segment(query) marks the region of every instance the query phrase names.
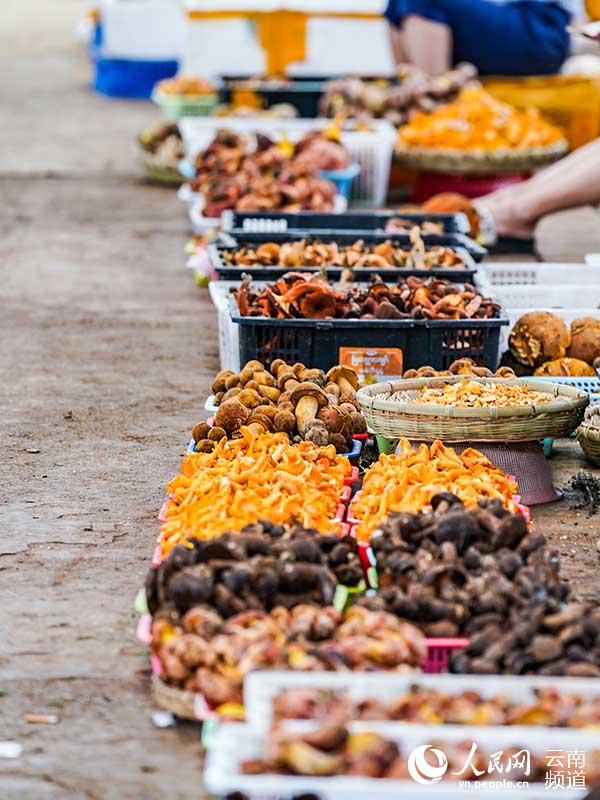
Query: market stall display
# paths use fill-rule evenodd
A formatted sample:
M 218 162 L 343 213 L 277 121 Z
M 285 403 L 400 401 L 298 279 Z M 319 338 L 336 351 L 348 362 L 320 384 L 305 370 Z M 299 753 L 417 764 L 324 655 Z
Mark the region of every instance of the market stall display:
M 594 377 L 596 373 L 592 363 L 600 356 L 600 319 L 589 317 L 575 319 L 569 326 L 556 314 L 549 311 L 528 312 L 517 320 L 509 335 L 509 351 L 503 355 L 503 363 L 513 366 L 519 375 L 528 375 L 562 377 Z
M 520 111 L 496 100 L 481 87 L 464 88 L 455 101 L 429 113 L 418 113 L 399 132 L 396 154 L 402 162 L 415 168 L 437 172 L 486 174 L 491 173 L 524 171 L 553 161 L 564 155 L 568 146 L 562 131 L 544 120 L 536 110 Z
M 308 441 L 321 446 L 334 445 L 338 453 L 347 454 L 352 448 L 353 436 L 367 433 L 365 422 L 356 405 L 357 374 L 353 369 L 339 365 L 332 367 L 328 372 L 318 369 L 310 369 L 299 363 L 291 365 L 280 359 L 273 362 L 268 370 L 256 361 L 248 362 L 238 375 L 227 369 L 219 372 L 212 384 L 214 402 L 217 408 L 213 426 L 203 422 L 193 428 L 194 451 L 211 453 L 219 439 L 240 436 L 242 426 L 256 434 L 275 431 L 286 434 L 292 442 Z
M 239 439 L 221 439 L 211 451 L 186 455 L 182 463 L 180 473 L 169 482 L 167 489 L 169 496 L 164 508 L 159 546 L 163 555 L 167 555 L 174 546 L 190 538 L 210 539 L 229 531 L 239 531 L 248 524 L 264 520 L 278 524 L 297 521 L 322 533 L 340 532 L 340 522 L 336 517 L 345 478 L 351 474 L 350 464 L 346 458 L 337 456 L 335 446 L 319 447 L 307 441 L 292 445 L 286 433 L 256 433 L 242 426 Z
M 476 70 L 471 64 L 461 64 L 455 69 L 434 77 L 408 65 L 401 70 L 395 80 L 381 79 L 368 80 L 354 77 L 336 79 L 324 84 L 320 106 L 321 114 L 333 117 L 340 114 L 364 120 L 372 118 L 382 118 L 397 126 L 407 123 L 415 112 L 420 111 L 429 113 L 439 106 L 453 100 L 464 87 L 478 75 Z
M 423 678 L 415 679 L 395 678 L 391 682 L 386 675 L 383 691 L 360 687 L 351 680 L 337 688 L 328 685 L 327 677 L 323 681 L 323 689 L 316 683 L 282 688 L 272 697 L 270 709 L 256 709 L 262 714 L 275 721 L 294 719 L 319 720 L 394 721 L 421 725 L 532 726 L 571 728 L 595 728 L 600 722 L 599 696 L 589 683 L 583 691 L 576 681 L 547 683 L 534 679 L 519 679 L 510 681 L 482 680 L 478 689 L 472 689 L 472 680 L 454 676 L 436 677 L 436 685 L 424 685 Z M 259 678 L 251 683 L 251 692 L 261 693 L 263 676 L 253 676 Z M 278 678 L 285 680 L 285 673 L 279 673 Z
M 145 130 L 139 135 L 139 142 L 144 152 L 143 163 L 147 177 L 155 181 L 179 186 L 183 180 L 179 170 L 179 163 L 184 156 L 184 148 L 180 132 L 176 123 L 164 123 Z
M 583 421 L 577 430 L 577 439 L 587 459 L 593 464 L 600 465 L 600 406 L 596 404 L 587 408 L 585 414 Z
M 192 76 L 178 75 L 174 77 L 160 81 L 155 85 L 152 95 L 152 99 L 168 119 L 175 121 L 185 116 L 206 115 L 212 113 L 218 102 L 218 95 L 214 86 L 210 81 Z
M 392 512 L 416 513 L 434 508 L 433 504 L 442 492 L 455 496 L 470 508 L 475 508 L 483 499 L 500 501 L 500 506 L 514 512 L 518 506 L 515 500 L 517 484 L 476 449 L 467 449 L 460 455 L 437 440 L 429 447 L 422 443 L 415 452 L 408 440 L 401 440 L 398 455 L 381 455 L 376 463 L 366 472 L 360 492 L 351 503 L 350 509 L 351 519 L 357 523 L 355 532 L 358 539 L 369 540 L 378 526 Z
M 198 154 L 194 161 L 195 177 L 189 182 L 192 192 L 201 194 L 204 201 L 203 212 L 206 217 L 218 217 L 227 208 L 241 211 L 280 210 L 295 212 L 303 210 L 328 211 L 332 210 L 336 189 L 335 184 L 318 176 L 319 171 L 328 168 L 326 164 L 347 162 L 347 157 L 340 145 L 331 140 L 317 142 L 310 134 L 295 146 L 288 142 L 278 143 L 260 133 L 251 138 L 223 129 L 218 131 L 212 143 Z

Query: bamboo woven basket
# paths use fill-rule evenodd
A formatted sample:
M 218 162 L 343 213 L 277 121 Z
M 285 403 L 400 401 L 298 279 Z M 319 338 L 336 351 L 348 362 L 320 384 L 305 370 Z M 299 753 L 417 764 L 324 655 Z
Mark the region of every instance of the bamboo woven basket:
M 465 152 L 451 149 L 407 147 L 403 145 L 398 145 L 395 152 L 395 158 L 405 167 L 432 172 L 470 175 L 492 175 L 525 172 L 551 163 L 562 157 L 568 150 L 567 140 L 562 140 L 548 147 L 539 147 L 526 150 L 469 151 Z
M 586 410 L 584 419 L 577 431 L 577 439 L 587 459 L 596 466 L 600 466 L 600 405 L 591 406 Z
M 195 708 L 195 693 L 168 685 L 162 681 L 158 675 L 152 674 L 151 687 L 152 697 L 155 703 L 160 707 L 183 719 L 198 720 Z
M 387 399 L 389 395 L 399 391 L 409 392 L 412 398 L 416 397 L 424 386 L 440 388 L 449 383 L 464 381 L 464 375 L 434 378 L 423 378 L 379 383 L 360 389 L 357 397 L 370 432 L 390 438 L 403 438 L 422 441 L 440 440 L 450 442 L 505 441 L 533 441 L 549 437 L 557 438 L 570 435 L 582 421 L 585 409 L 589 402 L 588 394 L 574 387 L 549 383 L 533 379 L 469 378 L 479 383 L 503 383 L 509 385 L 527 384 L 532 390 L 549 394 L 555 398 L 546 404 L 506 407 L 471 408 L 393 401 Z

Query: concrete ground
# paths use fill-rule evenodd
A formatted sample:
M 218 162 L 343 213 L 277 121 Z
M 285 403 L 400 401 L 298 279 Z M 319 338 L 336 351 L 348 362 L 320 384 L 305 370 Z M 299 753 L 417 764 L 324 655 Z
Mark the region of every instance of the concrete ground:
M 200 738 L 194 725 L 159 731 L 151 722 L 147 654 L 135 643 L 133 599 L 145 576 L 157 531 L 155 518 L 166 480 L 175 472 L 189 428 L 198 419 L 217 360 L 216 323 L 210 302 L 181 268 L 187 229 L 184 212 L 172 191 L 143 185 L 137 173 L 135 135 L 157 116 L 149 104 L 108 100 L 89 92 L 89 67 L 72 33 L 83 9 L 80 0 L 3 2 L 0 15 L 0 268 L 1 272 L 0 355 L 1 437 L 0 488 L 0 740 L 18 740 L 25 748 L 19 760 L 0 759 L 1 800 L 188 800 L 202 796 Z M 576 591 L 590 598 L 597 590 L 596 522 L 556 507 L 543 511 L 543 523 L 564 553 L 567 573 L 577 578 Z M 557 464 L 562 480 L 575 470 L 574 447 L 560 446 Z M 27 724 L 24 714 L 56 713 L 56 726 Z

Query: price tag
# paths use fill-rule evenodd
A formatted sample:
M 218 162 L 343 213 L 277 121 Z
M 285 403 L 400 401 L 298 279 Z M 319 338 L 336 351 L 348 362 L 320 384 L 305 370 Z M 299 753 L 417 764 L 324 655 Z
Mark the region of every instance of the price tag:
M 362 348 L 340 347 L 339 352 L 339 363 L 352 368 L 358 373 L 361 383 L 369 383 L 403 377 L 403 351 L 399 348 Z

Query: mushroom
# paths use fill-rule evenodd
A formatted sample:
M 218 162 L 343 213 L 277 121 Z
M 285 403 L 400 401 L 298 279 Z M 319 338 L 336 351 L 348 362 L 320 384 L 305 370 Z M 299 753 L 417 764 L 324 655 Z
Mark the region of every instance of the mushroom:
M 304 440 L 312 443 L 320 447 L 326 447 L 329 443 L 329 433 L 325 425 L 319 420 L 313 419 L 304 430 Z
M 300 364 L 301 369 L 296 370 L 296 366 L 295 364 L 294 371 L 298 378 L 302 382 L 311 382 L 321 387 L 324 387 L 326 382 L 326 376 L 324 371 L 320 369 L 309 369 Z
M 335 383 L 330 382 L 326 384 L 324 389 L 325 393 L 337 403 L 340 397 L 341 393 L 339 386 Z
M 259 395 L 264 398 L 276 404 L 281 394 L 281 390 L 276 387 L 268 385 L 259 385 L 257 390 Z
M 298 430 L 302 437 L 309 426 L 315 419 L 319 409 L 324 407 L 328 402 L 327 397 L 321 388 L 315 384 L 308 382 L 304 382 L 294 387 L 290 392 L 291 400 L 295 407 L 295 414 Z
M 200 453 L 209 453 L 213 450 L 216 445 L 216 442 L 207 438 L 202 440 L 201 440 L 195 444 L 194 451 Z
M 239 386 L 236 386 L 229 389 L 225 392 L 221 398 L 219 405 L 220 405 L 229 400 L 235 397 L 240 394 L 241 390 Z
M 238 401 L 247 408 L 253 409 L 261 405 L 262 399 L 260 394 L 255 389 L 244 388 L 237 396 Z
M 274 419 L 274 426 L 276 431 L 280 432 L 284 432 L 291 435 L 296 430 L 296 418 L 291 404 L 283 404 L 282 406 L 278 406 Z
M 600 320 L 590 317 L 585 317 L 574 320 L 571 326 L 571 343 L 567 353 L 569 357 L 582 360 L 590 364 L 600 355 Z
M 340 433 L 330 433 L 329 436 L 328 443 L 334 445 L 337 453 L 343 453 L 347 452 L 348 448 L 348 444 L 346 438 Z
M 365 419 L 352 403 L 345 402 L 340 405 L 340 409 L 350 416 L 352 427 L 352 433 L 364 433 L 367 431 Z
M 277 380 L 277 386 L 282 392 L 289 391 L 299 384 L 297 377 L 292 368 L 286 365 L 278 369 Z
M 218 442 L 222 439 L 227 437 L 226 431 L 222 427 L 216 426 L 210 429 L 208 433 L 206 438 L 214 442 Z
M 226 389 L 226 380 L 231 377 L 235 375 L 231 370 L 222 370 L 218 372 L 213 382 L 212 387 L 213 394 L 216 394 L 220 392 L 224 392 Z
M 341 365 L 337 365 L 330 369 L 327 374 L 327 382 L 336 383 L 340 390 L 341 396 L 352 398 L 355 396 L 359 383 L 357 373 L 351 368 Z
M 338 406 L 329 404 L 318 410 L 317 419 L 323 422 L 330 434 L 341 433 L 345 424 L 345 416 L 343 411 Z
M 196 424 L 192 430 L 192 438 L 196 443 L 208 437 L 211 427 L 207 422 L 201 422 Z
M 274 426 L 272 420 L 266 415 L 259 413 L 255 410 L 250 417 L 247 423 L 247 426 L 254 435 L 259 435 L 263 433 L 273 431 Z
M 512 354 L 522 364 L 532 367 L 537 367 L 546 361 L 564 357 L 571 342 L 571 335 L 562 319 L 551 313 L 542 311 L 527 313 L 518 320 L 509 336 L 509 347 Z
M 238 399 L 234 398 L 223 402 L 220 406 L 215 417 L 215 425 L 225 430 L 228 435 L 232 435 L 238 431 L 247 421 L 250 415 L 248 408 L 241 403 Z

